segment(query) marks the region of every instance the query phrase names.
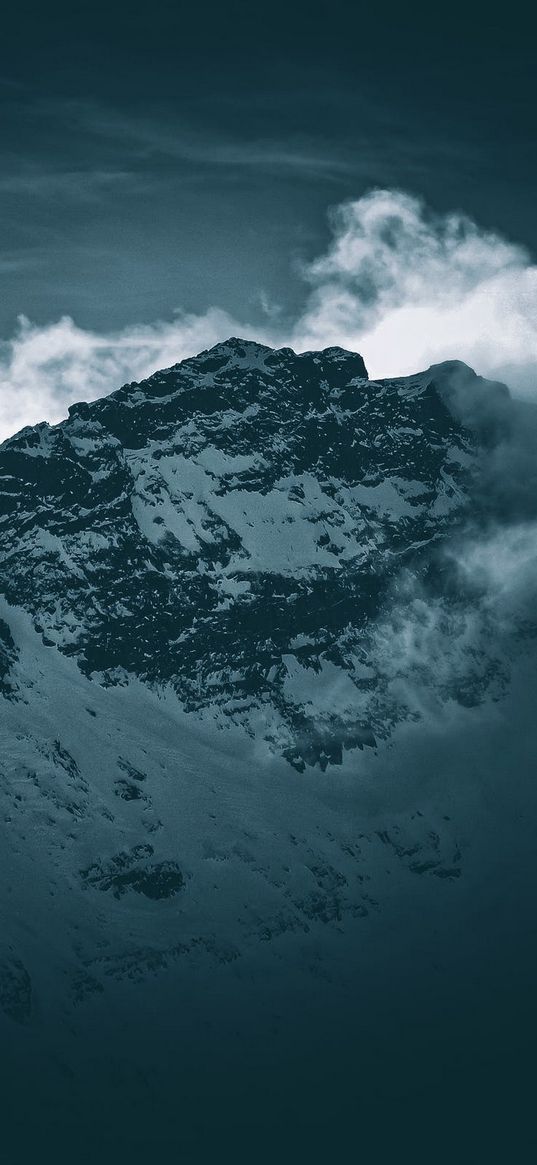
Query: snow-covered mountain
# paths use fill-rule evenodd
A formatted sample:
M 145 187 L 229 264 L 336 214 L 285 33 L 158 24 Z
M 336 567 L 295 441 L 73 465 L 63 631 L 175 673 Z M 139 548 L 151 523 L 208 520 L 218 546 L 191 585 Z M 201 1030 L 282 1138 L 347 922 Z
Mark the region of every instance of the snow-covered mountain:
M 308 764 L 342 761 L 342 748 L 372 743 L 400 713 L 370 641 L 408 571 L 415 572 L 459 521 L 468 504 L 477 438 L 447 401 L 450 382 L 463 379 L 470 394 L 481 384 L 464 366 L 439 366 L 412 378 L 369 382 L 362 357 L 336 348 L 298 356 L 289 349 L 274 351 L 251 342 L 232 340 L 93 404 L 75 404 L 66 423 L 28 428 L 3 445 L 0 455 L 0 585 L 8 603 L 27 610 L 43 644 L 76 660 L 83 674 L 104 685 L 124 683 L 133 675 L 153 686 L 171 685 L 186 710 L 239 722 L 302 770 Z M 6 620 L 3 686 L 9 685 L 10 631 Z
M 247 994 L 270 960 L 293 959 L 300 992 L 335 974 L 352 990 L 353 960 L 339 966 L 338 943 L 360 943 L 362 975 L 372 974 L 407 900 L 414 904 L 406 932 L 440 910 L 447 917 L 468 900 L 468 878 L 480 886 L 485 810 L 479 800 L 483 774 L 461 796 L 459 743 L 476 723 L 480 759 L 498 742 L 490 710 L 507 688 L 519 628 L 499 618 L 480 572 L 466 570 L 464 532 L 491 523 L 482 465 L 495 445 L 497 418 L 509 416 L 508 392 L 453 362 L 410 377 L 372 382 L 359 355 L 336 348 L 300 355 L 234 339 L 92 404 L 75 404 L 63 424 L 25 429 L 0 447 L 0 809 L 6 833 L 1 866 L 3 932 L 0 941 L 0 1017 L 8 1034 L 24 1028 L 20 1056 L 40 1073 L 48 1031 L 62 1064 L 99 1015 L 141 1006 L 135 991 L 158 980 L 167 1007 L 213 973 Z M 453 771 L 445 782 L 449 738 Z

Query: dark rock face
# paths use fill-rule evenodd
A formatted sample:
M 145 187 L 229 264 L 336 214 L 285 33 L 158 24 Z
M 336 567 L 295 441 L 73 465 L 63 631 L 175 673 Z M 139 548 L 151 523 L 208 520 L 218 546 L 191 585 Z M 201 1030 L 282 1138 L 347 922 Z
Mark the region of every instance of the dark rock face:
M 9 628 L 5 622 L 0 619 L 0 694 L 8 698 L 12 692 L 12 686 L 9 680 L 9 672 L 17 654 L 15 644 Z
M 0 449 L 0 585 L 8 601 L 29 611 L 44 643 L 76 658 L 81 670 L 102 684 L 119 683 L 132 674 L 152 684 L 171 684 L 187 710 L 211 709 L 241 722 L 253 734 L 261 734 L 296 766 L 340 761 L 342 748 L 371 744 L 390 720 L 370 656 L 370 636 L 405 571 L 420 572 L 466 508 L 478 438 L 448 389 L 455 375 L 467 395 L 485 383 L 461 365 L 441 366 L 410 378 L 370 382 L 361 356 L 335 348 L 297 356 L 291 349 L 274 350 L 249 342 L 232 340 L 92 404 L 76 404 L 63 424 L 23 430 Z M 0 638 L 0 684 L 7 684 L 10 645 Z
M 81 877 L 87 885 L 105 892 L 111 891 L 116 899 L 131 891 L 154 900 L 165 899 L 173 896 L 185 885 L 183 876 L 175 861 L 151 862 L 153 847 L 149 845 L 139 845 L 128 853 L 119 853 L 106 865 L 95 864 L 81 872 Z
M 29 1021 L 32 1011 L 32 986 L 29 974 L 20 959 L 13 956 L 0 960 L 0 1008 L 9 1019 L 19 1024 L 24 1024 Z

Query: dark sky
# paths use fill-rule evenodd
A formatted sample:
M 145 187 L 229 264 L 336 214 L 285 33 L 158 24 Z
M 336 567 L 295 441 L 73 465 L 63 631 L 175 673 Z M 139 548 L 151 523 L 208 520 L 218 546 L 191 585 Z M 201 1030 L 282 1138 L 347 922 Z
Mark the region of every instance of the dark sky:
M 214 303 L 249 321 L 261 316 L 261 293 L 292 310 L 305 289 L 293 273 L 298 261 L 318 254 L 327 240 L 326 208 L 375 186 L 397 186 L 421 195 L 439 212 L 457 207 L 537 252 L 537 114 L 533 30 L 512 5 L 496 18 L 493 7 L 346 3 L 180 3 L 83 2 L 51 5 L 33 0 L 4 11 L 0 55 L 1 132 L 0 209 L 0 337 L 11 335 L 18 312 L 42 324 L 67 311 L 83 326 L 101 329 L 169 317 L 175 308 L 199 311 Z

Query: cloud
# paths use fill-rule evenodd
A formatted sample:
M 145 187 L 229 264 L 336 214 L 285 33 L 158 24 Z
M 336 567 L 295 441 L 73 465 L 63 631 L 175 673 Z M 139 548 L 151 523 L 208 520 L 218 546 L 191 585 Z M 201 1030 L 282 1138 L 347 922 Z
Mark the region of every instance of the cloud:
M 372 376 L 379 377 L 410 373 L 442 360 L 457 358 L 468 363 L 483 375 L 506 380 L 517 392 L 528 394 L 537 389 L 537 269 L 523 248 L 481 229 L 464 214 L 432 215 L 420 200 L 398 191 L 376 191 L 336 208 L 332 216 L 332 240 L 326 253 L 303 270 L 311 289 L 309 301 L 293 332 L 294 343 L 303 348 L 322 346 L 327 342 L 361 350 Z
M 478 585 L 488 609 L 493 609 L 497 627 L 502 623 L 506 611 L 530 617 L 534 614 L 537 595 L 537 522 L 517 522 L 511 526 L 495 527 L 483 538 L 466 539 L 456 558 L 458 570 L 464 579 Z
M 53 423 L 65 416 L 68 404 L 78 400 L 91 400 L 103 395 L 126 382 L 142 379 L 159 367 L 166 367 L 223 339 L 237 328 L 233 321 L 224 311 L 210 309 L 203 315 L 179 315 L 171 322 L 136 326 L 105 335 L 79 328 L 69 316 L 45 327 L 34 326 L 24 317 L 20 317 L 18 330 L 12 340 L 0 344 L 0 437 L 4 438 L 24 426 L 45 419 Z
M 133 326 L 103 335 L 80 328 L 68 317 L 41 328 L 22 318 L 14 338 L 0 344 L 0 438 L 38 420 L 58 421 L 75 399 L 93 399 L 235 334 L 302 350 L 335 345 L 361 351 L 372 376 L 379 377 L 411 373 L 445 359 L 461 359 L 486 376 L 506 381 L 517 394 L 531 398 L 537 394 L 537 268 L 523 248 L 481 228 L 462 213 L 441 216 L 431 213 L 419 199 L 396 190 L 377 190 L 337 207 L 331 214 L 331 238 L 327 251 L 299 272 L 307 287 L 306 303 L 298 319 L 286 321 L 277 304 L 263 309 L 263 325 L 241 322 L 214 305 L 201 315 L 178 314 L 170 321 Z
M 102 193 L 119 184 L 129 183 L 131 190 L 136 179 L 135 175 L 126 170 L 81 168 L 77 170 L 61 169 L 46 169 L 35 165 L 22 167 L 9 172 L 5 166 L 0 179 L 0 194 L 24 197 L 28 196 L 46 199 L 76 199 L 85 202 L 92 201 Z
M 396 723 L 406 720 L 442 724 L 451 718 L 455 706 L 474 708 L 504 698 L 515 669 L 523 658 L 535 654 L 537 582 L 537 524 L 536 520 L 505 525 L 491 520 L 485 528 L 475 520 L 447 536 L 426 561 L 403 569 L 394 580 L 379 618 L 371 623 L 359 645 L 366 650 L 371 676 L 359 689 L 360 720 L 371 725 L 378 740 L 390 736 Z
M 155 159 L 167 159 L 190 164 L 228 169 L 267 171 L 307 178 L 320 177 L 331 178 L 355 174 L 364 166 L 363 158 L 349 160 L 338 156 L 330 143 L 320 150 L 308 137 L 297 133 L 284 139 L 253 136 L 244 140 L 222 136 L 221 127 L 217 135 L 184 119 L 178 124 L 175 118 L 171 123 L 164 118 L 155 119 L 145 114 L 129 115 L 91 101 L 75 102 L 44 102 L 41 107 L 45 113 L 60 117 L 84 133 L 113 143 L 115 152 L 137 164 L 149 161 L 154 167 Z

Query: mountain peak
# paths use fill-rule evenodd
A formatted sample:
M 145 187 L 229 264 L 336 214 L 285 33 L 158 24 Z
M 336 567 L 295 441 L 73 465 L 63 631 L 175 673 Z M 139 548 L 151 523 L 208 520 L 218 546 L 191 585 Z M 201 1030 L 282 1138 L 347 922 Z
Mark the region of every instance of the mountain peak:
M 202 357 L 207 354 L 228 353 L 242 357 L 248 353 L 253 354 L 263 352 L 270 353 L 276 350 L 267 345 L 251 339 L 245 339 L 240 337 L 232 336 L 227 339 L 219 342 L 203 352 L 200 353 L 198 358 Z
M 206 357 L 226 357 L 231 360 L 254 364 L 268 360 L 272 362 L 276 360 L 310 360 L 338 362 L 349 362 L 359 367 L 360 372 L 355 374 L 367 379 L 368 375 L 366 367 L 362 357 L 357 353 L 338 346 L 329 346 L 323 349 L 306 351 L 299 353 L 289 346 L 277 348 L 248 339 L 237 337 L 231 337 L 226 340 L 218 343 L 198 356 L 190 359 L 197 360 Z

